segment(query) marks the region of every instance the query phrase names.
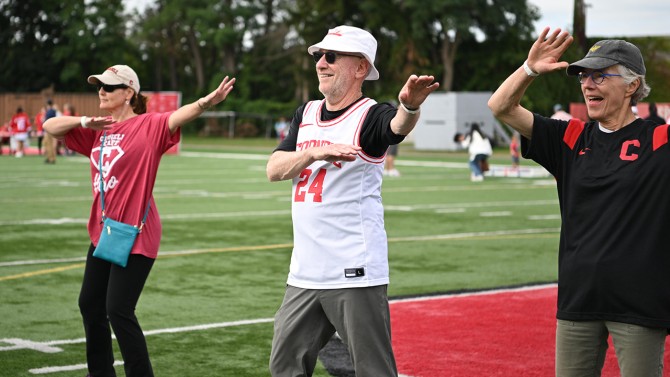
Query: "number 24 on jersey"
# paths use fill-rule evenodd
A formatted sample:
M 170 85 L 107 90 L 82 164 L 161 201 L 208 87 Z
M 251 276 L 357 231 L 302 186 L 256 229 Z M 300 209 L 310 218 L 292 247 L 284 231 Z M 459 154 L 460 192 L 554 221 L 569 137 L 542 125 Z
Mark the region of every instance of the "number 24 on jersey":
M 294 202 L 305 202 L 308 198 L 309 193 L 313 202 L 322 202 L 322 197 L 323 185 L 326 174 L 326 169 L 321 168 L 310 183 L 309 180 L 312 173 L 312 169 L 304 169 L 299 176 L 300 181 L 296 185 L 294 196 Z

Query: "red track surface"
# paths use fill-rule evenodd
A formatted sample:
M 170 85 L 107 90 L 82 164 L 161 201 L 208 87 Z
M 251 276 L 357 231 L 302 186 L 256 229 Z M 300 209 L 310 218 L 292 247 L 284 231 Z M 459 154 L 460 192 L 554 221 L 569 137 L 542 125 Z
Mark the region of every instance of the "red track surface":
M 478 294 L 458 295 L 435 298 L 391 302 L 391 312 L 394 349 L 399 372 L 404 375 L 415 377 L 462 377 L 485 376 L 525 377 L 554 377 L 556 286 L 544 286 L 535 288 L 498 292 L 486 292 Z M 619 371 L 610 341 L 610 346 L 602 377 L 619 377 Z M 666 344 L 664 376 L 670 376 L 670 337 Z
M 38 151 L 36 147 L 29 147 L 25 148 L 24 154 L 27 155 L 37 155 Z M 1 154 L 3 156 L 9 156 L 10 150 L 8 146 L 4 145 L 5 146 L 0 146 Z M 44 153 L 44 149 L 42 152 Z

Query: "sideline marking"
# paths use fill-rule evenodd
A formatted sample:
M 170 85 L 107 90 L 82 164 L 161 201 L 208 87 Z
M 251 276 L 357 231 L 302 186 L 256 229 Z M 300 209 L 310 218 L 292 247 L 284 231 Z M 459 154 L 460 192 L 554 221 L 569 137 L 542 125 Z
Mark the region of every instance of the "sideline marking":
M 32 374 L 47 374 L 60 372 L 69 371 L 82 370 L 87 369 L 87 364 L 76 364 L 74 365 L 65 366 L 57 367 L 47 367 L 31 369 L 28 371 Z M 115 361 L 112 366 L 120 366 L 125 363 L 122 361 Z
M 441 295 L 427 296 L 423 296 L 406 298 L 389 300 L 389 304 L 396 304 L 410 302 L 427 301 L 462 297 L 466 297 L 488 295 L 492 295 L 504 293 L 531 291 L 557 287 L 557 283 L 546 283 L 548 284 L 543 284 L 506 288 L 494 289 L 471 292 L 453 293 L 449 293 Z
M 13 338 L 8 339 L 0 339 L 0 342 L 11 344 L 10 346 L 0 347 L 0 352 L 4 351 L 23 350 L 27 349 L 45 353 L 54 353 L 63 352 L 62 348 L 56 347 L 62 345 L 79 344 L 87 342 L 85 338 L 47 341 L 43 342 L 32 341 L 23 339 Z M 181 327 L 160 329 L 145 331 L 142 333 L 146 336 L 198 331 L 221 328 L 241 326 L 273 322 L 275 318 L 262 318 L 258 319 L 243 320 Z M 116 335 L 112 334 L 112 339 L 116 339 Z

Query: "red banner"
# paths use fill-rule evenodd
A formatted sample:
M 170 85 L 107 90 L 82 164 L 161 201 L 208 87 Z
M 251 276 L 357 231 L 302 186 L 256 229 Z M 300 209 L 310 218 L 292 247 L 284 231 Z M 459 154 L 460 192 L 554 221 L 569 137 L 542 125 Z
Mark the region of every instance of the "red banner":
M 181 92 L 173 91 L 147 92 L 142 91 L 142 94 L 149 97 L 147 105 L 147 112 L 155 112 L 162 113 L 177 110 L 181 105 Z M 179 154 L 181 142 L 176 145 L 166 152 L 168 154 Z

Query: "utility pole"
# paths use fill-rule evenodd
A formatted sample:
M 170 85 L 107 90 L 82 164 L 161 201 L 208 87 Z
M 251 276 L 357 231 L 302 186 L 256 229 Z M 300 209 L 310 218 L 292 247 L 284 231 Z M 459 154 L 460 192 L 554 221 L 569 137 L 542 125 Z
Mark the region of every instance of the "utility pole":
M 584 0 L 574 0 L 573 27 L 573 36 L 578 47 L 579 46 L 583 54 L 587 53 L 589 46 L 587 42 L 586 33 L 586 5 Z

